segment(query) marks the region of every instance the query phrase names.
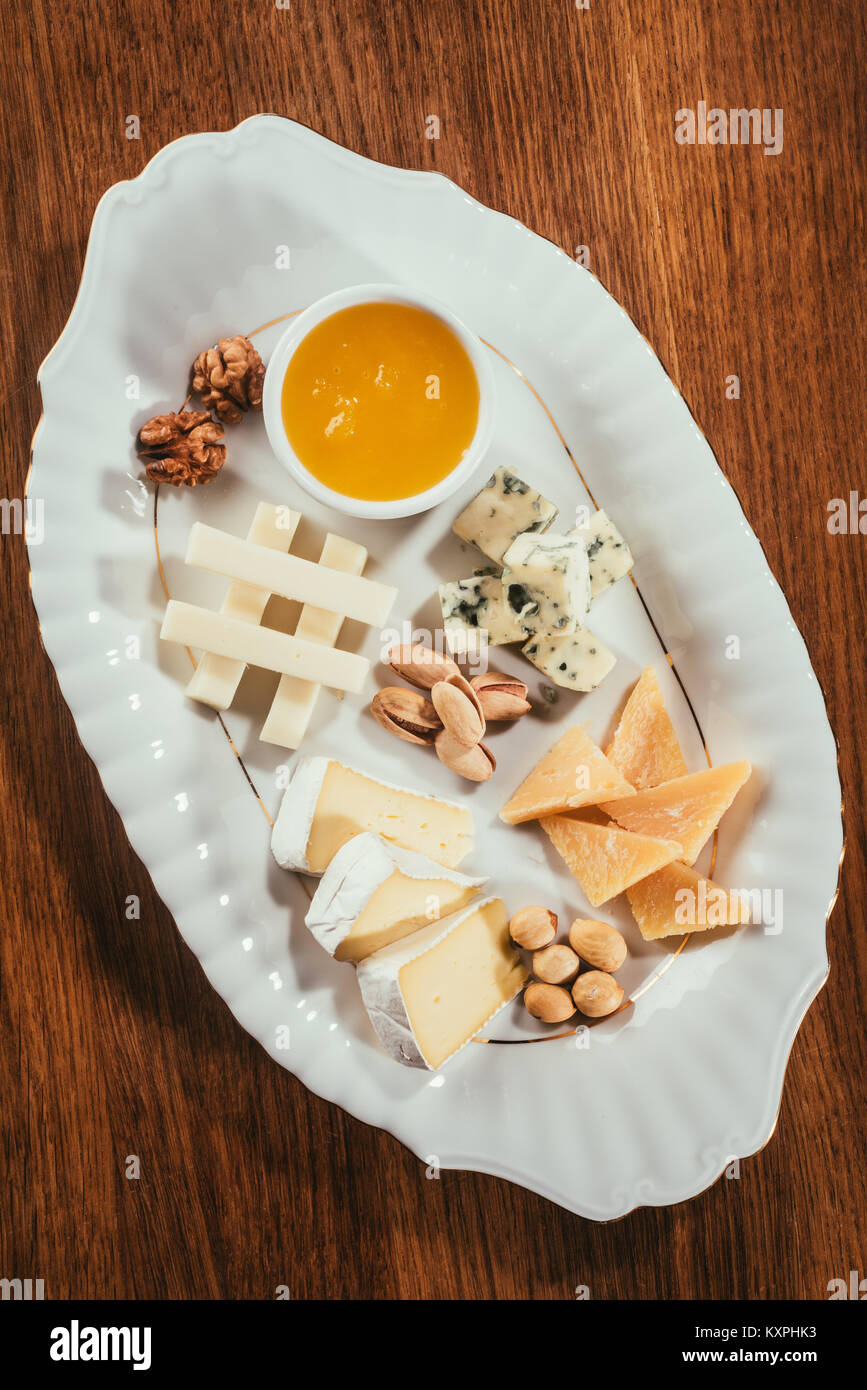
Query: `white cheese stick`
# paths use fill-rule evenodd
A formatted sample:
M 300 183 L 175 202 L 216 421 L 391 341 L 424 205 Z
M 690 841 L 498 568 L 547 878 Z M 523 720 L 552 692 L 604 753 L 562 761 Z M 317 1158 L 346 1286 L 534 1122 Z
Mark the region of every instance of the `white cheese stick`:
M 397 595 L 395 588 L 355 575 L 343 574 L 290 554 L 281 554 L 198 522 L 191 527 L 185 563 L 222 574 L 252 584 L 285 598 L 311 604 L 373 626 L 384 626 Z
M 508 915 L 500 898 L 485 898 L 369 956 L 359 963 L 357 976 L 364 1003 L 379 1040 L 391 1057 L 406 1066 L 437 1069 L 476 1035 L 520 991 L 528 975 L 508 936 Z
M 261 741 L 290 749 L 297 749 L 305 736 L 321 687 L 316 683 L 285 675 L 281 679 L 260 735 Z M 344 620 L 339 613 L 305 603 L 296 628 L 295 637 L 329 647 L 335 646 Z M 347 574 L 360 575 L 366 562 L 367 552 L 365 547 L 328 532 L 320 557 L 319 565 Z
M 356 693 L 362 689 L 370 663 L 360 656 L 306 642 L 278 631 L 231 618 L 191 604 L 170 600 L 167 606 L 160 635 L 162 639 L 209 651 L 241 662 L 284 674 L 291 673 L 336 689 Z
M 207 651 L 203 656 L 186 688 L 185 695 L 218 710 L 224 710 L 230 707 L 245 669 L 245 664 Z M 287 552 L 301 519 L 301 513 L 260 501 L 247 535 L 248 542 Z M 239 582 L 230 584 L 220 611 L 224 616 L 256 624 L 260 623 L 270 596 L 267 590 Z
M 468 904 L 487 879 L 471 877 L 435 863 L 425 855 L 400 848 L 369 832 L 363 832 L 347 842 L 334 856 L 321 879 L 306 916 L 306 925 L 320 945 L 337 960 L 355 962 Z

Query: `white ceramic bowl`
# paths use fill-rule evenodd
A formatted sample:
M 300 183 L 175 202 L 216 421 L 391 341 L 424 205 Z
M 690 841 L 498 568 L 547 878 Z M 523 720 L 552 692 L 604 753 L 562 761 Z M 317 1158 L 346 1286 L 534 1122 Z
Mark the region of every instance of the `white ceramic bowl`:
M 349 515 L 368 518 L 395 518 L 413 515 L 427 510 L 448 498 L 472 477 L 488 449 L 492 433 L 494 416 L 494 383 L 490 363 L 478 338 L 443 304 L 433 297 L 398 285 L 362 284 L 335 292 L 315 302 L 292 321 L 278 342 L 267 366 L 263 391 L 264 421 L 270 444 L 278 459 L 304 490 L 321 502 Z M 337 311 L 371 301 L 404 304 L 428 311 L 447 325 L 459 340 L 470 358 L 479 386 L 479 414 L 475 434 L 465 454 L 452 471 L 431 489 L 402 498 L 384 501 L 353 498 L 328 488 L 307 469 L 291 447 L 283 422 L 281 407 L 282 386 L 287 368 L 296 349 L 312 328 Z

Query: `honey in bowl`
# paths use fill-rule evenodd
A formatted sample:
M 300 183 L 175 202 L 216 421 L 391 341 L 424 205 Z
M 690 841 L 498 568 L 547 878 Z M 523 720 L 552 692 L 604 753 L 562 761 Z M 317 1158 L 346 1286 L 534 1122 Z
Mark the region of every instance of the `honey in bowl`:
M 448 476 L 463 458 L 475 435 L 479 416 L 480 393 L 475 369 L 462 343 L 448 325 L 429 311 L 393 302 L 370 302 L 338 310 L 311 329 L 295 350 L 289 362 L 282 386 L 281 411 L 287 438 L 298 460 L 320 483 L 343 496 L 373 501 L 396 501 L 428 490 Z

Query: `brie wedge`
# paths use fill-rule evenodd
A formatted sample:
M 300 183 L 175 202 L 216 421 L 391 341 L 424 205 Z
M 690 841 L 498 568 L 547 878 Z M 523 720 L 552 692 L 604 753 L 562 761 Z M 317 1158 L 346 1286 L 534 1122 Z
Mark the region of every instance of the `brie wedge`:
M 508 915 L 501 899 L 490 897 L 473 904 L 367 957 L 359 963 L 357 975 L 364 1003 L 380 1042 L 391 1057 L 409 1067 L 437 1069 L 467 1043 L 521 990 L 529 975 L 509 939 Z
M 389 944 L 466 906 L 488 879 L 470 877 L 437 864 L 424 855 L 388 843 L 377 835 L 366 831 L 346 843 L 333 857 L 320 882 L 305 919 L 307 927 L 326 951 L 340 961 L 357 962 Z
M 472 847 L 474 830 L 471 812 L 461 805 L 378 780 L 332 759 L 321 757 L 301 758 L 286 789 L 272 833 L 271 846 L 275 858 L 282 867 L 321 875 L 345 843 L 366 830 L 381 835 L 385 841 L 420 853 L 450 868 L 455 868 Z

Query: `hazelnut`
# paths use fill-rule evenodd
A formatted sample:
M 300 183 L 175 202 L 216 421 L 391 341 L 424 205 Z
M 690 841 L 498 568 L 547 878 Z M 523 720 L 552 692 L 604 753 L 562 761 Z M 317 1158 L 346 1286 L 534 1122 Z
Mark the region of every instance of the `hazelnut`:
M 535 952 L 532 959 L 532 970 L 539 980 L 552 985 L 565 985 L 574 979 L 580 969 L 580 959 L 568 945 L 555 943 Z
M 595 969 L 578 976 L 572 987 L 572 998 L 579 1011 L 589 1017 L 602 1017 L 612 1013 L 620 1006 L 624 994 L 623 987 L 609 974 Z
M 511 938 L 520 947 L 533 951 L 546 946 L 553 941 L 556 934 L 558 920 L 557 915 L 545 908 L 537 905 L 531 905 L 520 910 L 511 919 L 509 926 Z
M 628 953 L 626 941 L 620 932 L 610 924 L 600 921 L 576 919 L 569 928 L 569 941 L 572 948 L 580 958 L 596 969 L 609 973 L 618 970 L 626 959 Z
M 546 1023 L 557 1023 L 564 1022 L 573 1016 L 575 1008 L 568 990 L 556 985 L 533 982 L 526 987 L 523 998 L 525 1007 L 532 1016 Z

